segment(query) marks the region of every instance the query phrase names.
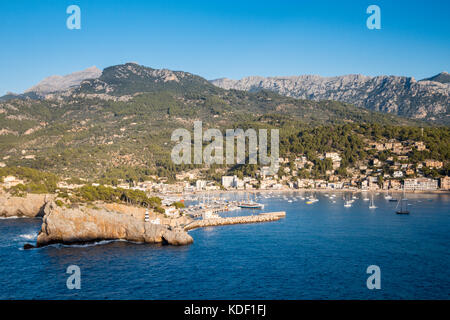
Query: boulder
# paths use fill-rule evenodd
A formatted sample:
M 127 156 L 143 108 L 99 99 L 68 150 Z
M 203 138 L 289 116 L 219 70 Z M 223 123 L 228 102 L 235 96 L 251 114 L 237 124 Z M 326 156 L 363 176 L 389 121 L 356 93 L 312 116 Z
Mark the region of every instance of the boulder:
M 186 232 L 182 229 L 178 229 L 167 231 L 165 231 L 162 236 L 163 242 L 163 243 L 167 243 L 173 245 L 182 245 L 189 244 L 193 242 L 193 238 Z

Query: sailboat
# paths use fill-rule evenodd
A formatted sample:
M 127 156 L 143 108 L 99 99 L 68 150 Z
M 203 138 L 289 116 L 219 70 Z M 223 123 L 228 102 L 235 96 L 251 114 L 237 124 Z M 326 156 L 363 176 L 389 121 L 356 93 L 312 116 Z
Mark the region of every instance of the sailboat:
M 247 202 L 242 202 L 238 205 L 240 208 L 257 209 L 263 209 L 264 207 L 264 205 L 256 202 L 257 201 L 251 200 L 249 198 L 248 192 L 247 194 Z
M 313 194 L 309 197 L 309 201 L 310 201 L 314 203 L 314 202 L 318 202 L 319 201 L 316 196 L 317 195 Z
M 350 207 L 353 205 L 351 203 L 354 201 L 347 199 L 345 201 L 344 207 Z
M 396 209 L 397 208 L 399 203 L 400 205 L 400 209 L 395 212 L 398 214 L 408 214 L 410 213 L 407 207 L 408 206 L 407 201 L 407 199 L 404 194 L 404 189 L 403 192 L 402 197 L 401 199 L 397 205 Z
M 389 193 L 389 190 L 385 196 L 385 199 L 388 200 L 392 199 L 392 197 Z
M 396 198 L 394 198 L 394 194 L 392 192 L 392 194 L 388 200 L 390 202 L 396 202 L 399 200 Z
M 374 203 L 373 199 L 373 195 L 372 194 L 370 202 L 369 209 L 376 209 L 377 208 Z

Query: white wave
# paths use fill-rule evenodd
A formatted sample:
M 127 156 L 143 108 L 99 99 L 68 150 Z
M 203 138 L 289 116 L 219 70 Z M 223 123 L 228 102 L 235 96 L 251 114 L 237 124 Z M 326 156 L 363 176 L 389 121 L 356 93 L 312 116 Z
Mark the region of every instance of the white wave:
M 33 233 L 25 234 L 18 235 L 20 236 L 18 237 L 29 240 L 36 239 L 38 234 L 34 232 Z
M 25 217 L 15 216 L 0 216 L 0 219 L 21 219 Z
M 64 244 L 58 243 L 49 245 L 49 246 L 60 247 L 64 247 L 73 248 L 73 247 L 77 248 L 90 247 L 95 246 L 102 245 L 115 242 L 128 242 L 135 243 L 133 242 L 122 239 L 114 239 L 112 240 L 104 240 L 93 242 L 81 244 Z

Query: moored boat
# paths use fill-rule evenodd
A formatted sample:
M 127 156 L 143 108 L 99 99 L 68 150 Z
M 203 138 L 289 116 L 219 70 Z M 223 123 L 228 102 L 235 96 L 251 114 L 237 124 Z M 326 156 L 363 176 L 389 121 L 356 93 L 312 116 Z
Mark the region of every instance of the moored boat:
M 404 190 L 402 196 L 402 197 L 397 205 L 396 209 L 398 206 L 399 203 L 400 205 L 400 209 L 395 211 L 398 214 L 409 214 L 410 212 L 407 207 L 408 206 L 407 199 L 404 194 Z

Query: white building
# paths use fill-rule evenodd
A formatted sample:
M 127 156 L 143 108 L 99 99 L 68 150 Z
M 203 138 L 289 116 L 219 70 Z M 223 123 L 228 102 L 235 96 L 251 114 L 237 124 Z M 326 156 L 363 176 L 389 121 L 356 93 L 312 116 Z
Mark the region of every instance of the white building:
M 24 181 L 19 179 L 14 176 L 8 175 L 10 176 L 6 176 L 3 180 L 4 187 L 9 188 L 15 186 L 19 184 L 23 184 L 24 182 Z
M 170 217 L 178 217 L 179 215 L 179 210 L 174 207 L 167 207 L 169 208 L 165 208 L 165 214 Z
M 327 188 L 332 189 L 342 189 L 343 187 L 343 182 L 332 182 L 334 183 L 329 183 L 327 184 Z
M 216 214 L 214 214 L 211 210 L 208 210 L 204 211 L 202 215 L 203 219 L 215 219 L 220 218 L 220 216 Z
M 236 187 L 236 181 L 237 177 L 236 175 L 234 176 L 222 176 L 222 186 L 225 188 L 232 188 Z
M 401 171 L 394 171 L 393 176 L 395 178 L 399 178 L 403 177 L 403 172 Z
M 329 158 L 334 162 L 340 162 L 342 160 L 338 153 L 336 152 L 328 152 L 326 153 L 325 154 L 325 158 Z
M 361 183 L 361 189 L 364 190 L 368 190 L 369 188 L 369 181 L 367 180 L 363 180 Z
M 437 190 L 438 186 L 438 180 L 434 179 L 424 178 L 416 178 L 414 179 L 405 179 L 404 182 L 404 190 L 408 191 L 412 191 L 417 190 L 422 191 Z
M 313 188 L 315 187 L 315 183 L 313 179 L 297 179 L 297 188 L 309 188 L 307 187 Z
M 236 178 L 235 183 L 235 187 L 238 189 L 244 189 L 245 185 L 245 182 L 242 180 L 238 178 Z
M 204 190 L 206 188 L 207 182 L 208 181 L 202 180 L 197 180 L 196 183 L 196 189 L 199 190 Z
M 273 176 L 273 175 L 277 174 L 279 167 L 279 166 L 277 163 L 276 165 L 272 167 L 268 166 L 261 167 L 260 174 L 263 177 L 269 176 Z

